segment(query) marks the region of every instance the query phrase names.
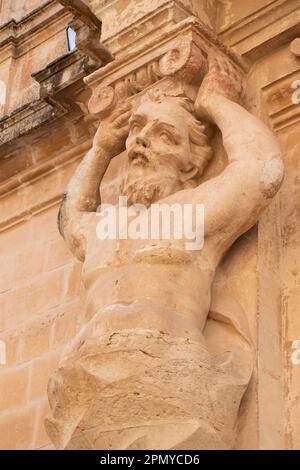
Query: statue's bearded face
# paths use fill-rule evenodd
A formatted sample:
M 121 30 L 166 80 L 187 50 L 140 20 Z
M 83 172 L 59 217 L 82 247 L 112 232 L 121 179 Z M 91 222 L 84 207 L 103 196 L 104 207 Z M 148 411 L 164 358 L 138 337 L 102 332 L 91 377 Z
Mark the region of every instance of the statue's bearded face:
M 177 191 L 184 188 L 184 182 L 191 177 L 194 170 L 190 163 L 189 113 L 171 98 L 156 102 L 149 101 L 143 102 L 130 118 L 130 130 L 126 145 L 128 160 L 128 166 L 121 189 L 122 194 L 127 196 L 129 204 L 140 203 L 148 206 L 152 203 Z

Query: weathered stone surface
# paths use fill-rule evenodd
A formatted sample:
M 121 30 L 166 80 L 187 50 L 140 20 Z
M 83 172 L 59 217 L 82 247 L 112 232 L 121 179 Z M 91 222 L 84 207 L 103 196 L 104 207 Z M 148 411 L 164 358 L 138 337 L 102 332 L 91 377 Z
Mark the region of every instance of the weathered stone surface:
M 300 38 L 296 38 L 291 42 L 290 47 L 291 52 L 298 57 L 300 57 Z
M 236 240 L 218 265 L 212 286 L 214 309 L 210 309 L 204 336 L 214 356 L 239 345 L 239 361 L 233 356 L 234 376 L 229 374 L 226 380 L 242 384 L 242 399 L 234 432 L 236 449 L 300 449 L 299 409 L 299 354 L 296 343 L 300 338 L 299 311 L 299 132 L 299 58 L 293 51 L 299 37 L 299 0 L 208 1 L 188 0 L 83 0 L 103 22 L 102 41 L 115 58 L 114 62 L 98 70 L 84 84 L 83 77 L 91 72 L 89 59 L 77 51 L 65 59 L 67 51 L 66 28 L 73 16 L 56 0 L 4 0 L 0 4 L 0 116 L 3 127 L 0 138 L 15 138 L 0 148 L 0 340 L 6 343 L 6 365 L 0 357 L 0 381 L 6 391 L 1 397 L 3 408 L 0 412 L 0 447 L 4 449 L 54 449 L 44 428 L 45 417 L 50 415 L 46 385 L 61 359 L 70 377 L 78 373 L 71 357 L 77 357 L 85 367 L 83 385 L 87 397 L 89 393 L 89 380 L 106 401 L 110 399 L 98 385 L 106 381 L 120 393 L 132 384 L 145 392 L 145 376 L 139 381 L 129 374 L 122 389 L 101 365 L 99 351 L 107 351 L 119 344 L 127 348 L 126 354 L 138 358 L 140 368 L 164 359 L 150 356 L 130 346 L 128 337 L 146 352 L 144 332 L 134 338 L 131 331 L 118 331 L 109 342 L 109 334 L 101 334 L 101 339 L 93 336 L 93 325 L 103 327 L 82 285 L 81 263 L 74 260 L 57 231 L 56 222 L 58 207 L 64 191 L 78 164 L 92 145 L 91 137 L 99 126 L 100 113 L 107 116 L 123 102 L 128 93 L 135 109 L 149 86 L 176 96 L 188 96 L 194 102 L 203 76 L 207 73 L 207 53 L 212 49 L 221 53 L 244 79 L 244 104 L 246 109 L 273 128 L 280 143 L 285 163 L 285 180 L 278 194 L 260 216 L 257 224 Z M 69 448 L 103 447 L 103 435 L 109 448 L 142 446 L 154 437 L 148 425 L 146 434 L 137 427 L 129 437 L 129 431 L 122 430 L 122 440 L 115 437 L 114 430 L 104 430 L 97 420 L 104 410 L 94 401 L 96 429 L 84 436 L 78 429 L 69 443 Z M 127 154 L 125 150 L 110 162 L 101 185 L 101 201 L 116 204 L 127 165 Z M 203 177 L 203 183 L 221 174 L 228 164 L 227 155 L 222 149 L 221 134 L 217 129 L 210 143 L 214 151 Z M 80 359 L 68 344 L 82 328 L 81 334 L 90 336 L 94 346 L 97 368 L 92 369 L 84 353 Z M 179 338 L 180 347 L 177 352 L 193 358 L 204 353 L 195 339 L 186 344 Z M 189 433 L 188 445 L 193 446 L 202 411 L 198 409 L 197 420 L 180 422 Z M 184 66 L 174 74 L 161 76 L 160 64 L 180 65 L 183 58 Z M 238 378 L 236 374 L 246 362 L 250 372 L 253 363 L 245 361 L 248 356 L 254 360 L 252 376 L 247 388 L 249 375 Z M 102 88 L 113 89 L 113 100 L 98 107 Z M 159 329 L 151 333 L 151 346 L 163 350 L 162 337 Z M 168 446 L 174 436 L 155 421 Z M 45 114 L 45 120 L 40 112 L 58 106 L 65 114 Z M 193 69 L 194 52 L 203 62 L 203 68 Z M 180 391 L 175 388 L 184 414 L 188 409 Z M 67 420 L 65 415 L 60 415 L 55 427 L 61 429 Z M 159 397 L 161 408 L 173 411 L 172 405 Z M 114 292 L 130 295 L 121 282 Z M 177 48 L 183 35 L 191 47 Z M 45 108 L 40 106 L 40 92 L 48 101 Z M 134 395 L 133 400 L 140 411 L 141 401 Z M 31 76 L 37 72 L 42 88 Z M 233 129 L 244 129 L 237 119 Z M 93 418 L 86 412 L 83 425 Z M 52 382 L 54 389 L 60 391 L 53 375 Z M 215 408 L 210 416 L 215 417 L 221 410 Z M 253 348 L 249 349 L 247 338 L 251 338 Z M 226 445 L 231 446 L 229 430 Z M 174 281 L 168 294 L 173 295 L 174 285 Z M 108 354 L 100 355 L 108 363 Z M 194 284 L 189 276 L 186 285 Z M 95 374 L 101 377 L 96 385 Z M 116 412 L 112 417 L 118 425 Z M 22 132 L 10 132 L 19 127 Z M 62 431 L 55 436 L 67 436 Z M 247 322 L 248 331 L 241 327 Z
M 169 96 L 157 87 L 132 104 L 116 104 L 113 111 L 111 101 L 94 138 L 93 147 L 83 160 L 69 184 L 59 213 L 59 229 L 72 253 L 83 263 L 83 282 L 87 291 L 87 323 L 79 333 L 49 383 L 49 399 L 53 415 L 46 422 L 46 429 L 54 445 L 61 449 L 81 448 L 92 449 L 231 449 L 236 441 L 236 425 L 240 403 L 252 374 L 254 353 L 245 315 L 220 285 L 215 291 L 212 287 L 220 260 L 238 237 L 254 225 L 281 185 L 283 174 L 281 155 L 274 136 L 268 128 L 239 105 L 243 89 L 240 74 L 222 55 L 211 51 L 208 57 L 207 71 L 194 102 L 186 97 Z M 123 151 L 126 142 L 127 163 L 119 193 L 127 197 L 128 205 L 143 204 L 149 217 L 153 202 L 175 205 L 204 203 L 204 246 L 189 252 L 184 237 L 177 240 L 171 233 L 168 239 L 148 237 L 144 240 L 117 235 L 111 240 L 99 239 L 96 228 L 97 222 L 96 210 L 100 203 L 99 185 L 111 159 Z M 229 162 L 219 175 L 202 180 L 214 153 L 211 141 L 214 126 L 220 130 Z M 162 73 L 174 77 L 190 59 L 180 60 L 181 55 L 173 49 L 163 57 Z M 192 74 L 183 74 L 182 82 L 190 82 L 203 66 L 202 55 L 199 61 L 192 59 Z M 241 129 L 232 133 L 235 122 L 240 122 Z

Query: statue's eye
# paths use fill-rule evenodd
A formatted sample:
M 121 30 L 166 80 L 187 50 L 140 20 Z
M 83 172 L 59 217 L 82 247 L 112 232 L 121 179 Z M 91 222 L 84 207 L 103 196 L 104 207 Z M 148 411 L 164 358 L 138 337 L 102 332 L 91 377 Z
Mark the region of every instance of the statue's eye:
M 173 143 L 173 140 L 169 133 L 165 131 L 164 131 L 160 133 L 160 136 L 163 141 L 170 144 Z
M 138 132 L 141 128 L 141 126 L 136 122 L 134 122 L 131 124 L 131 128 L 130 128 L 132 132 Z

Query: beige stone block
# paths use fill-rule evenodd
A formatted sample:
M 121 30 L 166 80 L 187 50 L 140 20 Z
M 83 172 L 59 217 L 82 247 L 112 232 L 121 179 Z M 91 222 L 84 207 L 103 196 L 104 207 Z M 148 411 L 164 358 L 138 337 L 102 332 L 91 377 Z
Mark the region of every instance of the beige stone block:
M 252 0 L 249 2 L 232 2 L 224 1 L 220 2 L 219 25 L 219 29 L 222 31 L 227 28 L 237 23 L 249 15 L 253 14 L 262 8 L 267 6 L 273 2 L 273 0 Z
M 30 450 L 32 447 L 32 443 L 35 425 L 36 411 L 33 406 L 28 406 L 27 408 L 23 408 L 19 411 L 15 410 L 10 414 L 0 417 L 0 450 Z
M 8 227 L 15 222 L 17 213 L 21 215 L 21 223 L 25 222 L 24 221 L 25 197 L 24 199 L 25 192 L 22 190 L 16 190 L 9 194 L 5 193 L 1 201 L 1 208 L 0 221 L 1 227 L 4 231 Z M 23 242 L 20 235 L 18 240 L 19 244 Z M 10 249 L 12 248 L 12 244 L 10 242 Z
M 50 407 L 47 399 L 43 399 L 39 404 L 37 408 L 37 416 L 35 428 L 35 438 L 33 442 L 33 449 L 39 449 L 44 448 L 51 445 L 50 440 L 46 433 L 44 424 L 45 418 L 49 415 Z
M 19 367 L 13 368 L 8 368 L 3 370 L 3 366 L 1 366 L 0 383 L 0 388 L 1 392 L 0 399 L 0 412 L 11 410 L 16 407 L 19 407 L 27 403 L 27 394 L 29 377 L 29 370 L 28 366 Z
M 14 365 L 20 362 L 20 337 L 21 335 L 19 330 L 14 330 L 12 331 L 0 333 L 0 340 L 5 342 L 5 346 L 6 362 L 5 366 L 0 364 L 0 373 L 4 371 L 4 367 L 9 367 Z M 1 308 L 1 301 L 0 303 L 0 310 Z
M 81 283 L 81 278 L 82 264 L 77 262 L 73 266 L 69 271 L 67 277 L 67 286 L 66 295 L 65 299 L 67 300 L 74 299 L 74 298 L 79 296 L 80 295 Z
M 8 111 L 12 112 L 16 109 L 40 98 L 39 84 L 32 78 L 31 74 L 43 69 L 50 63 L 66 53 L 67 53 L 67 43 L 65 29 L 67 25 L 61 24 L 60 30 L 48 37 L 47 45 L 43 40 L 36 41 L 34 48 L 26 49 L 25 47 L 23 59 L 15 62 L 14 75 L 11 77 L 14 81 L 14 88 L 11 94 Z M 18 93 L 13 91 L 18 90 Z
M 21 149 L 19 148 L 9 155 L 6 155 L 6 159 L 1 159 L 0 164 L 0 182 L 4 181 L 9 178 L 15 175 L 29 167 L 33 162 L 31 152 L 30 154 L 26 148 Z
M 61 353 L 58 349 L 57 351 L 52 351 L 33 361 L 32 362 L 32 371 L 30 393 L 29 391 L 30 400 L 35 400 L 41 398 L 46 397 L 48 381 L 52 373 L 53 373 L 57 366 L 60 358 Z
M 45 271 L 49 271 L 70 263 L 73 263 L 73 261 L 71 253 L 66 246 L 63 239 L 57 231 L 56 237 L 49 241 L 46 247 L 46 251 L 45 262 L 44 267 Z
M 19 283 L 28 281 L 30 279 L 43 273 L 44 261 L 45 255 L 47 252 L 45 245 L 42 243 L 31 243 L 33 244 L 24 247 L 22 251 L 18 251 L 15 253 L 13 249 L 2 257 L 2 267 L 0 270 L 3 274 L 0 278 L 0 291 L 7 291 L 15 288 Z
M 19 20 L 24 16 L 39 6 L 41 6 L 47 2 L 47 0 L 12 0 L 7 2 L 7 14 L 9 18 L 13 17 L 14 19 Z
M 22 252 L 26 246 L 27 247 L 31 243 L 33 234 L 31 233 L 30 223 L 21 223 L 16 226 L 0 232 L 0 246 L 1 256 L 8 256 L 12 253 L 14 254 Z M 8 203 L 9 210 L 11 211 L 11 202 L 12 204 L 17 203 L 17 197 L 15 200 L 13 196 L 10 204 Z M 6 269 L 6 265 L 1 263 L 0 269 L 2 273 Z M 3 200 L 1 202 L 1 222 L 2 220 Z
M 36 241 L 36 234 L 39 234 L 40 239 L 47 240 L 57 239 L 58 235 L 57 230 L 57 215 L 59 206 L 58 203 L 40 212 L 31 217 L 27 224 L 27 228 L 29 231 L 31 241 L 34 242 Z
M 22 342 L 21 353 L 21 360 L 25 362 L 31 359 L 39 356 L 44 353 L 48 351 L 50 346 L 51 334 L 53 327 L 53 321 L 51 317 L 47 317 L 45 318 L 38 318 L 28 322 L 24 325 L 22 335 L 21 344 Z
M 179 18 L 185 17 L 193 15 L 201 18 L 203 22 L 213 28 L 216 17 L 215 11 L 217 2 L 213 1 L 204 0 L 200 2 L 197 0 L 184 0 L 176 1 L 171 3 L 166 0 L 152 0 L 151 2 L 142 0 L 119 0 L 115 1 L 93 0 L 90 3 L 91 7 L 103 21 L 103 32 L 102 39 L 106 40 L 117 34 L 136 23 L 141 22 L 144 18 L 148 17 L 148 21 L 147 28 L 150 23 L 150 29 L 160 28 L 156 18 L 153 18 L 153 14 L 165 7 L 169 12 L 169 20 L 174 16 L 173 21 L 177 19 L 177 15 L 173 14 L 176 8 L 182 12 Z
M 60 153 L 68 148 L 72 144 L 70 126 L 63 122 L 58 126 L 57 125 L 53 128 L 47 129 L 42 135 L 38 134 L 35 138 L 33 144 L 34 144 L 33 151 L 34 158 L 36 162 L 39 162 L 53 158 L 54 155 L 59 152 Z M 51 137 L 55 135 L 55 139 Z
M 61 312 L 57 316 L 54 325 L 54 331 L 53 346 L 54 348 L 66 342 L 74 337 L 79 327 L 79 319 L 82 312 L 82 305 L 78 300 L 77 302 L 67 305 L 63 307 Z
M 25 285 L 12 291 L 2 294 L 4 301 L 5 301 L 7 314 L 5 320 L 5 327 L 8 328 L 15 326 L 25 321 L 32 316 L 40 313 L 44 313 L 49 309 L 58 305 L 62 300 L 64 293 L 65 272 L 61 269 L 50 273 L 47 273 L 39 277 L 36 281 L 32 281 Z

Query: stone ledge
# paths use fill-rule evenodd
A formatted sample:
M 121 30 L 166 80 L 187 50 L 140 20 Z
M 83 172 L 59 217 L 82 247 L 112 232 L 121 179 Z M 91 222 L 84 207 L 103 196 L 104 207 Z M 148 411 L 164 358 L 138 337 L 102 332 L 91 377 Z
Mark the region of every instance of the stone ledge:
M 79 19 L 75 20 L 77 35 L 77 50 L 66 54 L 54 60 L 41 70 L 32 73 L 32 77 L 40 84 L 39 100 L 38 98 L 15 110 L 9 115 L 3 116 L 0 120 L 1 135 L 0 140 L 0 147 L 35 129 L 43 124 L 61 116 L 76 108 L 76 112 L 80 107 L 75 102 L 75 97 L 82 91 L 87 88 L 82 79 L 108 61 L 113 59 L 103 46 L 99 45 L 99 51 L 90 51 L 89 47 L 85 42 L 97 43 L 100 38 L 101 30 L 101 21 L 96 18 L 98 22 L 93 30 L 84 24 L 86 13 L 79 15 Z M 18 22 L 12 20 L 0 28 L 0 48 L 4 48 L 15 57 L 24 53 L 25 48 L 31 48 L 37 45 L 37 39 L 32 40 L 31 36 L 37 32 L 41 32 L 45 36 L 50 25 L 65 22 L 66 27 L 71 17 L 68 7 L 68 1 L 61 2 L 67 4 L 66 9 L 54 0 L 49 0 L 46 4 L 35 10 Z M 84 102 L 81 107 L 81 113 L 84 106 Z M 8 44 L 11 48 L 6 48 Z M 96 28 L 100 27 L 99 32 Z
M 58 174 L 65 167 L 71 164 L 75 161 L 79 159 L 88 151 L 92 144 L 91 139 L 80 144 L 75 145 L 72 149 L 66 151 L 52 159 L 29 168 L 21 173 L 16 175 L 1 183 L 0 184 L 0 198 L 3 202 L 6 197 L 12 197 L 13 193 L 19 195 L 19 191 L 26 190 L 27 186 L 51 176 L 56 172 Z M 61 200 L 63 195 L 64 182 L 59 179 L 61 187 L 50 185 L 49 190 L 50 195 L 46 192 L 41 201 L 28 205 L 21 199 L 21 203 L 15 206 L 12 201 L 11 209 L 4 211 L 0 218 L 0 232 L 4 231 L 15 225 L 23 222 L 31 216 L 46 209 L 52 205 L 58 204 Z
M 64 55 L 49 64 L 43 69 L 32 74 L 32 77 L 40 84 L 40 94 L 41 98 L 50 99 L 58 107 L 66 108 L 66 104 L 63 104 L 62 100 L 56 100 L 55 97 L 61 91 L 82 80 L 82 78 L 95 69 L 98 66 L 86 56 L 79 51 L 74 51 Z M 81 86 L 85 87 L 82 81 Z
M 40 84 L 40 99 L 29 103 L 18 109 L 8 116 L 4 116 L 0 121 L 0 129 L 1 133 L 0 142 L 0 147 L 24 135 L 43 124 L 61 116 L 67 113 L 73 108 L 77 106 L 70 96 L 75 95 L 81 90 L 85 88 L 82 78 L 95 69 L 95 63 L 91 64 L 88 58 L 76 50 L 59 58 L 40 71 L 32 74 L 33 78 Z
M 192 14 L 183 5 L 178 3 L 177 0 L 167 0 L 153 11 L 150 11 L 140 18 L 136 19 L 133 23 L 123 28 L 118 32 L 104 38 L 104 42 L 117 58 L 125 47 L 132 49 L 137 47 L 141 47 L 142 44 L 148 44 L 152 37 L 162 33 L 163 31 L 167 32 L 171 28 L 186 18 L 190 18 Z
M 216 35 L 196 17 L 189 17 L 171 27 L 157 36 L 147 43 L 147 48 L 143 45 L 121 55 L 114 61 L 92 73 L 83 80 L 91 88 L 93 93 L 89 103 L 89 112 L 97 118 L 101 118 L 115 107 L 117 103 L 145 91 L 159 83 L 161 89 L 168 90 L 168 94 L 177 96 L 183 93 L 192 100 L 196 98 L 196 91 L 200 84 L 206 69 L 206 59 L 208 51 L 217 50 L 232 62 L 241 75 L 248 70 L 247 64 L 229 48 L 220 42 Z
M 52 106 L 41 100 L 37 100 L 14 111 L 11 115 L 3 117 L 0 121 L 0 147 L 5 144 L 21 136 L 26 134 L 43 123 L 54 118 L 56 113 Z
M 280 47 L 293 39 L 300 34 L 300 29 L 299 22 L 300 18 L 299 13 L 299 0 L 276 0 L 270 4 L 253 13 L 247 17 L 240 20 L 234 24 L 222 30 L 218 31 L 218 38 L 232 48 L 239 54 L 251 61 L 259 60 L 264 55 L 273 50 Z
M 270 120 L 275 131 L 279 131 L 300 121 L 300 104 L 292 104 L 292 95 L 295 90 L 290 85 L 299 78 L 299 71 L 293 71 L 271 83 L 262 88 L 262 94 L 266 103 Z
M 0 27 L 0 49 L 10 43 L 11 43 L 16 47 L 20 45 L 23 41 L 31 35 L 36 33 L 42 30 L 52 22 L 63 16 L 70 16 L 70 14 L 64 10 L 64 8 L 55 1 L 57 0 L 49 0 L 47 3 L 36 9 L 31 12 L 19 21 L 13 19 L 6 23 Z

